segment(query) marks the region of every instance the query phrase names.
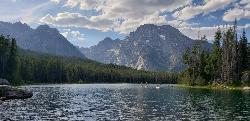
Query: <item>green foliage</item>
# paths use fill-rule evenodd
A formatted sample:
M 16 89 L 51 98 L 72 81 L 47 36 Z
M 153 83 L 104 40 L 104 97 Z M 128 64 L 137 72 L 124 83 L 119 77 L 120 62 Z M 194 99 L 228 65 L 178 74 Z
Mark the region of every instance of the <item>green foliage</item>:
M 237 28 L 236 23 L 233 28 L 231 27 L 224 33 L 221 32 L 220 27 L 215 34 L 211 52 L 205 50 L 200 47 L 202 46 L 198 44 L 194 45 L 192 49 L 187 49 L 186 53 L 183 56 L 183 62 L 187 65 L 187 69 L 181 74 L 180 81 L 182 83 L 194 86 L 194 85 L 198 85 L 202 86 L 207 85 L 214 83 L 219 83 L 233 86 L 240 85 L 242 81 L 247 86 L 249 82 L 249 75 L 250 68 L 249 70 L 250 62 L 250 48 L 247 44 L 247 39 L 245 29 L 238 43 L 237 34 Z M 204 36 L 200 41 L 206 40 Z
M 7 63 L 9 51 L 9 46 L 10 42 L 9 44 L 9 39 L 8 39 L 1 35 L 0 38 L 0 75 L 1 77 L 5 77 L 7 73 L 6 72 L 7 67 Z
M 210 56 L 209 62 L 210 64 L 209 63 L 210 68 L 207 70 L 210 72 L 212 81 L 216 81 L 216 80 L 220 79 L 220 74 L 222 70 L 221 71 L 222 67 L 222 51 L 221 44 L 222 34 L 220 29 L 219 27 L 216 33 L 215 32 L 215 37 L 214 37 L 215 39 L 213 43 L 212 48 L 213 49 Z
M 202 43 L 207 40 L 205 36 L 200 40 L 195 40 L 197 41 L 196 43 L 191 50 L 189 49 L 188 48 L 183 57 L 184 63 L 185 64 L 187 65 L 187 69 L 182 73 L 181 78 L 182 79 L 181 82 L 192 86 L 197 85 L 204 85 L 209 83 L 211 75 L 211 67 L 209 64 L 209 60 L 210 56 L 208 51 L 202 48 Z M 189 82 L 186 82 L 187 81 Z
M 9 47 L 10 52 L 9 50 L 9 55 L 7 63 L 8 66 L 7 71 L 7 78 L 10 80 L 14 81 L 18 80 L 18 71 L 19 63 L 17 55 L 17 48 L 16 41 L 17 40 L 13 39 L 11 41 L 10 49 Z
M 247 59 L 248 61 L 247 60 L 248 69 L 246 70 L 250 71 L 250 43 L 248 43 L 248 48 L 247 55 Z
M 239 46 L 238 44 L 239 56 L 239 65 L 241 70 L 240 71 L 242 72 L 247 71 L 249 65 L 248 64 L 248 58 L 249 60 L 248 55 L 248 48 L 247 41 L 248 43 L 245 30 L 243 30 L 243 33 L 241 37 L 240 36 Z

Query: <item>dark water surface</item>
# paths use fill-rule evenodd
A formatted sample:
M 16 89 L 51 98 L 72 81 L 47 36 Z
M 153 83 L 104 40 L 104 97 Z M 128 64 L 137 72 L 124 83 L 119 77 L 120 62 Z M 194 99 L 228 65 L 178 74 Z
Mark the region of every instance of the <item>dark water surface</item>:
M 126 120 L 130 121 L 139 120 L 154 120 L 156 121 L 165 120 L 223 120 L 228 121 L 237 120 L 250 120 L 250 92 L 239 91 L 217 90 L 195 89 L 173 87 L 169 85 L 161 85 L 161 89 L 156 89 L 154 84 L 147 88 L 143 88 L 139 85 L 133 84 L 85 84 L 81 85 L 54 85 L 32 86 L 21 87 L 34 92 L 34 96 L 30 99 L 22 100 L 13 100 L 5 102 L 0 105 L 0 120 L 5 120 L 7 119 L 24 121 L 29 120 L 42 120 L 44 121 L 49 120 L 53 121 L 62 120 L 84 120 L 88 121 L 97 120 Z

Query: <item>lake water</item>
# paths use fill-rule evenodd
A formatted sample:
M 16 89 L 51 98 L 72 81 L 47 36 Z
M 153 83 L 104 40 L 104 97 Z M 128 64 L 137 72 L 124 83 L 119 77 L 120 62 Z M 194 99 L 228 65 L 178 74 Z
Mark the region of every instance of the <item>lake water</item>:
M 168 85 L 161 85 L 161 89 L 156 89 L 154 84 L 147 88 L 143 88 L 139 85 L 135 84 L 84 84 L 82 85 L 38 85 L 21 87 L 33 92 L 35 94 L 32 98 L 24 100 L 13 100 L 5 102 L 0 105 L 0 120 L 18 120 L 22 121 L 31 120 L 73 120 L 71 121 L 80 120 L 90 121 L 95 120 L 126 120 L 130 121 L 139 120 L 153 120 L 157 121 L 164 120 L 221 120 L 229 121 L 236 120 L 250 120 L 250 92 L 239 91 L 217 90 L 195 89 L 175 87 Z

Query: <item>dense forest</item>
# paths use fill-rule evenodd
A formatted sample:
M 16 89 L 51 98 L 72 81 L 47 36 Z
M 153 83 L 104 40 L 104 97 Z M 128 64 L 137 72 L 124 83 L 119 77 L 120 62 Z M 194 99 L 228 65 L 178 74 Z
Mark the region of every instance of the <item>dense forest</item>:
M 207 50 L 201 47 L 202 41 L 207 41 L 206 36 L 202 37 L 201 39 L 196 42 L 193 48 L 187 50 L 183 57 L 184 62 L 187 66 L 186 70 L 181 74 L 181 82 L 192 86 L 197 85 L 219 85 L 223 84 L 224 85 L 235 86 L 244 85 L 249 86 L 250 84 L 249 76 L 250 72 L 250 47 L 247 39 L 245 29 L 239 37 L 237 33 L 237 22 L 236 20 L 234 26 L 230 26 L 223 29 L 223 32 L 219 27 L 215 34 L 214 39 L 212 46 L 212 50 Z
M 148 82 L 149 83 L 176 83 L 178 78 L 178 74 L 171 73 L 157 72 L 151 72 L 141 71 L 126 67 L 109 64 L 103 64 L 86 59 L 82 59 L 74 57 L 63 57 L 55 56 L 39 53 L 29 51 L 18 48 L 16 44 L 16 39 L 7 37 L 0 36 L 0 78 L 5 78 L 9 80 L 12 84 L 17 85 L 23 84 L 46 83 L 117 83 L 121 82 L 134 83 Z

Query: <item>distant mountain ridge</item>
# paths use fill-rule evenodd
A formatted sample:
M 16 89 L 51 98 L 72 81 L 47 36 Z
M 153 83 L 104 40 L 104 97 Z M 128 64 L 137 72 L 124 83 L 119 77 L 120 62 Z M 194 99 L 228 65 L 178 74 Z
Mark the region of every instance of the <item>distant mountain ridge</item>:
M 47 25 L 41 25 L 39 26 L 35 29 L 33 29 L 29 26 L 20 22 L 15 23 L 1 22 L 0 20 L 0 36 L 1 34 L 5 36 L 10 35 L 11 38 L 15 38 L 19 47 L 36 52 L 40 52 L 58 56 L 62 56 L 86 58 L 77 48 L 73 45 L 63 36 L 62 36 L 56 28 L 51 28 Z
M 177 29 L 169 25 L 158 26 L 151 24 L 146 24 L 137 28 L 137 30 L 129 34 L 126 39 L 122 40 L 117 39 L 113 40 L 110 38 L 106 38 L 100 42 L 96 45 L 89 48 L 82 48 L 80 49 L 83 54 L 90 59 L 92 59 L 104 63 L 111 63 L 119 65 L 123 65 L 134 68 L 140 70 L 140 69 L 154 71 L 174 71 L 174 72 L 183 70 L 185 66 L 182 61 L 182 57 L 187 48 L 192 47 L 195 41 L 184 35 Z M 211 45 L 208 43 L 204 43 L 205 48 Z

